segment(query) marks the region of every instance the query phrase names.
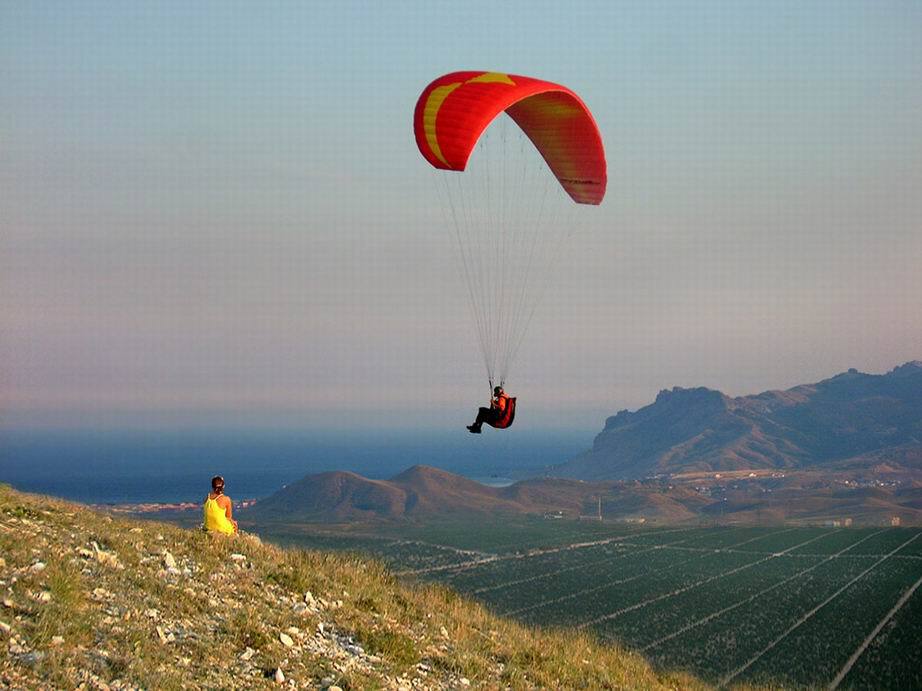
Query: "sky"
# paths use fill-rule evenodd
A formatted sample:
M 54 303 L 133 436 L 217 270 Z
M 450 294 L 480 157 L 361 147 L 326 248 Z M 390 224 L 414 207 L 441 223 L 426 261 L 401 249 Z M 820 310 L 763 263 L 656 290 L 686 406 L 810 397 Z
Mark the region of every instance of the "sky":
M 518 427 L 598 426 L 607 414 L 648 404 L 662 387 L 706 385 L 736 396 L 819 380 L 851 367 L 881 373 L 922 353 L 922 4 L 902 1 L 766 2 L 222 2 L 5 2 L 0 5 L 0 420 L 7 425 L 194 424 L 209 423 L 343 427 L 454 425 L 467 421 L 487 390 L 453 244 L 426 164 L 412 139 L 412 110 L 419 93 L 435 76 L 461 69 L 493 70 L 548 79 L 572 87 L 592 110 L 603 137 L 610 174 L 607 199 L 585 219 L 535 316 L 507 388 L 520 397 Z

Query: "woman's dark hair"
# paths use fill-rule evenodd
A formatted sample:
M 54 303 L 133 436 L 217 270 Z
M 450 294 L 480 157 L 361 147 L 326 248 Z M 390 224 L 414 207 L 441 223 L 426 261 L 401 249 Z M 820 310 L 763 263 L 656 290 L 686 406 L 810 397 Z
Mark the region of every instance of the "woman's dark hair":
M 219 494 L 223 493 L 225 482 L 222 476 L 214 476 L 211 481 L 212 489 L 214 493 Z

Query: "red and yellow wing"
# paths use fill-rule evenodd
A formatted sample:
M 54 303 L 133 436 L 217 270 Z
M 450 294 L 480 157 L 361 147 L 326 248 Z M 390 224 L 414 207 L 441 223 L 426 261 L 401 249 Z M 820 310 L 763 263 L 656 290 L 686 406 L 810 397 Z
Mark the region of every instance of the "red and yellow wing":
M 414 131 L 420 152 L 434 167 L 447 170 L 463 171 L 480 136 L 498 114 L 505 111 L 531 140 L 567 193 L 578 203 L 599 204 L 604 197 L 607 181 L 607 170 L 601 135 L 590 111 L 576 94 L 564 86 L 527 77 L 493 72 L 464 71 L 443 75 L 428 85 L 419 98 L 414 112 Z

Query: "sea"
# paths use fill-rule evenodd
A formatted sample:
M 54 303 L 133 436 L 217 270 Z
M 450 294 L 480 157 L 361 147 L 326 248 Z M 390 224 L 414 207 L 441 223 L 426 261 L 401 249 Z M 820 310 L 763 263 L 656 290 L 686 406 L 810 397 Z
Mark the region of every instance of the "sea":
M 129 430 L 125 429 L 0 429 L 0 481 L 23 491 L 46 494 L 90 504 L 176 503 L 198 501 L 208 492 L 212 475 L 223 475 L 227 493 L 235 500 L 260 499 L 307 475 L 334 470 L 350 471 L 375 479 L 387 479 L 416 464 L 435 466 L 498 487 L 522 478 L 540 476 L 591 447 L 593 432 L 560 430 L 519 434 L 489 430 L 476 437 L 463 430 L 359 430 L 349 431 L 250 429 Z

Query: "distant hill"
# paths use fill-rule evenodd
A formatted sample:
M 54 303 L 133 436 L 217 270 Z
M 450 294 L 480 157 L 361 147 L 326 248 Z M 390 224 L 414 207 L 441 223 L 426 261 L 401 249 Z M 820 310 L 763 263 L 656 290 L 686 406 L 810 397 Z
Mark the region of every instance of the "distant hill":
M 388 480 L 371 480 L 349 472 L 331 472 L 308 476 L 284 488 L 270 497 L 259 501 L 242 515 L 249 522 L 340 522 L 370 520 L 420 519 L 455 514 L 552 513 L 561 512 L 571 517 L 582 514 L 595 515 L 598 509 L 598 498 L 602 496 L 606 515 L 626 516 L 641 515 L 666 522 L 672 522 L 693 517 L 706 501 L 690 489 L 667 496 L 658 488 L 637 483 L 591 483 L 559 478 L 538 478 L 525 480 L 503 488 L 490 487 L 440 469 L 424 466 L 415 466 Z
M 554 474 L 586 480 L 630 479 L 693 472 L 771 469 L 788 470 L 857 468 L 885 464 L 892 470 L 922 471 L 922 362 L 913 360 L 883 375 L 864 374 L 853 369 L 818 383 L 736 398 L 705 388 L 661 390 L 654 403 L 634 412 L 624 410 L 609 418 L 590 451 L 553 470 Z
M 886 525 L 897 515 L 904 525 L 922 525 L 922 481 L 897 479 L 882 470 L 880 480 L 868 480 L 862 472 L 846 471 L 830 474 L 823 471 L 690 473 L 667 479 L 589 482 L 563 478 L 534 478 L 500 488 L 490 487 L 433 467 L 415 466 L 389 480 L 371 480 L 352 473 L 338 472 L 310 475 L 239 513 L 243 525 L 258 526 L 305 523 L 329 523 L 424 522 L 433 518 L 525 514 L 559 515 L 572 519 L 579 516 L 596 517 L 600 505 L 605 520 L 639 520 L 659 524 L 691 522 L 758 524 L 787 522 L 816 524 L 849 517 L 861 525 Z

